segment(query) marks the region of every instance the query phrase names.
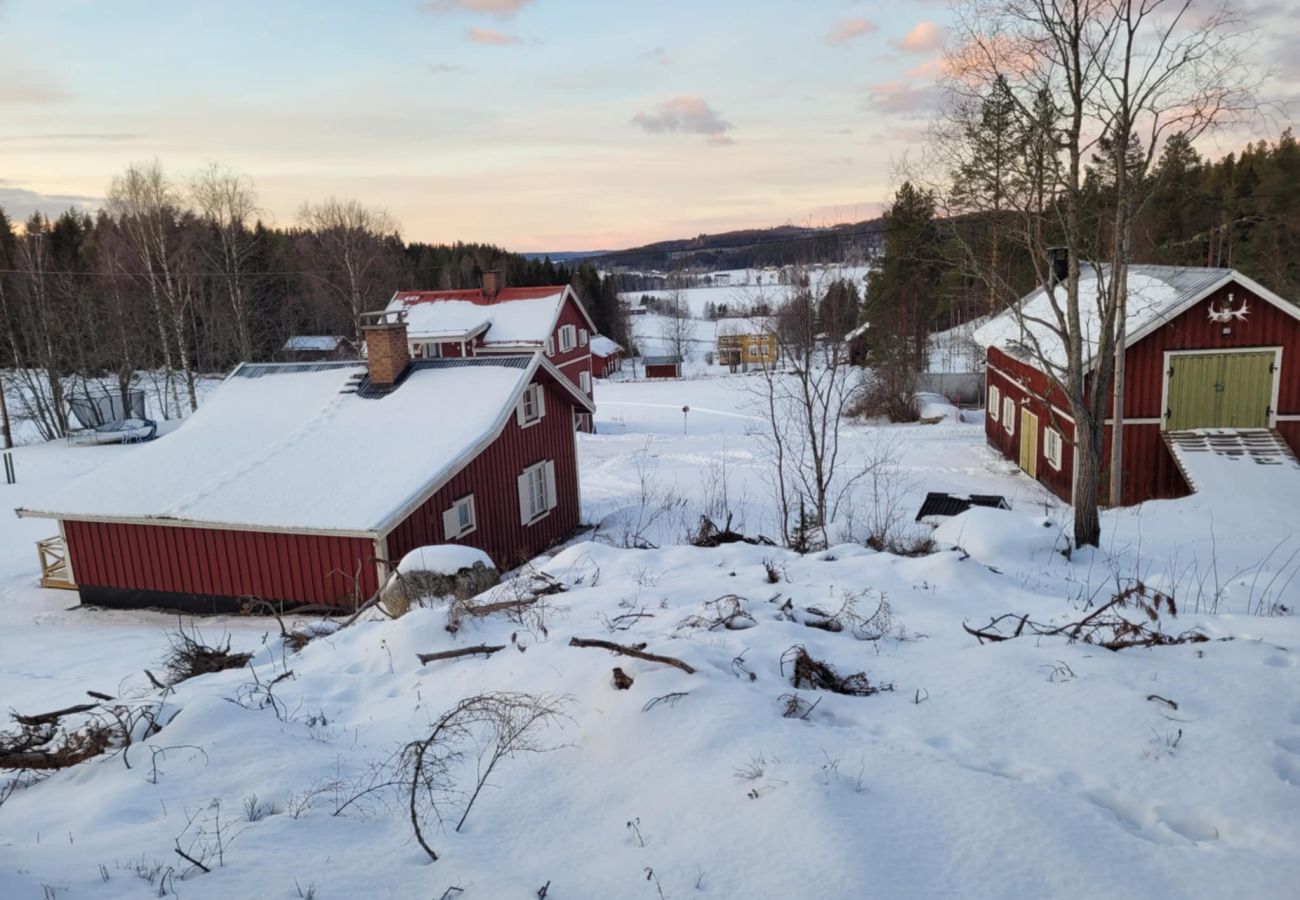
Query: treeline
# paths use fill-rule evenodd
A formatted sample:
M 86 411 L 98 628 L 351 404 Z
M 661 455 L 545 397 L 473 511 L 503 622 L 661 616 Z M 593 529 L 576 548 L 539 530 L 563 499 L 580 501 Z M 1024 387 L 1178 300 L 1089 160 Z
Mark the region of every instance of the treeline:
M 289 335 L 302 334 L 359 335 L 361 314 L 382 307 L 398 289 L 454 289 L 478 287 L 482 271 L 499 270 L 505 285 L 573 284 L 600 330 L 619 340 L 626 333 L 614 285 L 587 264 L 574 269 L 545 260 L 532 260 L 491 245 L 405 243 L 395 222 L 384 211 L 336 198 L 302 205 L 295 225 L 278 229 L 262 222 L 254 187 L 247 178 L 216 165 L 185 181 L 173 179 L 154 163 L 133 166 L 112 182 L 105 207 L 94 214 L 71 209 L 53 220 L 37 213 L 21 224 L 0 211 L 0 363 L 15 388 L 9 397 L 46 438 L 61 435 L 67 428 L 67 392 L 91 381 L 110 384 L 125 395 L 143 373 L 156 373 L 164 416 L 176 416 L 197 404 L 196 378 L 202 373 L 224 373 L 243 360 L 275 360 Z
M 1137 188 L 1132 253 L 1133 263 L 1227 267 L 1239 270 L 1287 299 L 1300 299 L 1300 147 L 1289 128 L 1277 141 L 1252 143 L 1239 153 L 1208 161 L 1181 135 L 1171 137 Z M 1024 227 L 1024 217 L 987 208 L 978 212 L 953 214 L 932 191 L 908 181 L 899 189 L 884 218 L 884 251 L 869 279 L 864 312 L 878 359 L 903 357 L 914 370 L 924 370 L 927 335 L 1002 309 L 1007 297 L 1023 295 L 1035 287 L 1038 271 L 1016 229 Z M 1105 143 L 1087 170 L 1081 216 L 1093 225 L 1090 258 L 1106 262 L 1113 239 L 1111 185 L 1114 175 Z M 953 171 L 952 196 L 981 192 L 992 197 L 1007 174 L 998 172 L 995 136 L 1008 130 L 997 124 L 997 111 L 985 110 L 982 124 L 993 126 L 973 142 L 985 141 L 973 163 Z M 1043 243 L 1051 244 L 1052 215 L 1044 220 Z M 972 270 L 970 258 L 985 260 L 984 265 Z

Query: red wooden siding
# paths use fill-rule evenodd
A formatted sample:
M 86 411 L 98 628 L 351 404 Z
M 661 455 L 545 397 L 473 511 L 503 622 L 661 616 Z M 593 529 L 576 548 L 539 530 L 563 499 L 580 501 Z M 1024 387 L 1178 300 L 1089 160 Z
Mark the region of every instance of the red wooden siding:
M 353 575 L 361 569 L 361 592 L 367 596 L 377 588 L 373 544 L 369 539 L 330 536 L 153 525 L 126 524 L 64 520 L 63 529 L 75 579 L 82 586 L 230 597 L 251 596 L 270 601 L 351 605 L 353 600 Z
M 1000 420 L 994 421 L 990 410 L 986 410 L 985 425 L 987 441 L 1007 458 L 1018 464 L 1020 460 L 1020 444 L 1023 427 L 1021 409 L 1027 409 L 1039 418 L 1037 479 L 1068 503 L 1072 495 L 1074 452 L 1074 421 L 1053 408 L 1039 398 L 1047 391 L 1047 379 L 1042 373 L 990 347 L 987 386 L 999 388 L 1001 399 L 1010 398 L 1015 405 L 1015 431 L 1011 435 L 1007 432 L 1000 407 L 997 411 Z M 1046 428 L 1054 428 L 1062 434 L 1061 468 L 1055 470 L 1046 458 L 1045 434 Z M 1054 392 L 1054 399 L 1061 399 L 1058 392 Z
M 474 493 L 477 530 L 456 541 L 485 550 L 500 567 L 513 566 L 572 533 L 579 523 L 579 501 L 572 398 L 561 387 L 544 380 L 546 413 L 540 422 L 522 429 L 512 416 L 501 435 L 432 497 L 415 510 L 389 533 L 387 553 L 394 564 L 406 553 L 419 546 L 448 542 L 443 534 L 442 515 L 459 498 Z M 557 506 L 544 518 L 528 527 L 520 523 L 516 477 L 526 468 L 546 458 L 555 462 Z
M 607 357 L 592 356 L 592 369 L 594 377 L 605 378 L 621 369 L 621 358 L 620 354 L 616 353 Z
M 645 378 L 675 378 L 680 377 L 680 366 L 676 364 L 656 364 L 645 366 Z

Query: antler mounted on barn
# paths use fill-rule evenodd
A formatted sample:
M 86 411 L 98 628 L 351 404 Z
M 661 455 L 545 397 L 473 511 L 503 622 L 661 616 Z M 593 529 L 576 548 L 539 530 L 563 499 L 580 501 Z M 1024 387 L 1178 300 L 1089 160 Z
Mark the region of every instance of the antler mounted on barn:
M 1227 305 L 1219 310 L 1211 301 L 1208 311 L 1209 319 L 1213 322 L 1226 324 L 1236 319 L 1244 322 L 1249 312 L 1248 300 L 1243 300 L 1241 307 L 1235 310 L 1231 308 L 1233 301 L 1233 294 L 1229 292 Z

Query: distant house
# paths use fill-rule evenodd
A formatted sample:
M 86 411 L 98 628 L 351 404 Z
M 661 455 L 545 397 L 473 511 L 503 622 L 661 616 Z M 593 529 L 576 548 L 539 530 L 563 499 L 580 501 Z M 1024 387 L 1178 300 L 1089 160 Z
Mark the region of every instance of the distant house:
M 721 318 L 716 323 L 717 364 L 729 366 L 733 371 L 739 368 L 747 370 L 751 366 L 769 366 L 775 364 L 780 357 L 775 318 L 764 316 Z
M 623 348 L 618 343 L 603 335 L 594 335 L 590 341 L 590 345 L 592 356 L 592 371 L 594 376 L 598 378 L 606 378 L 622 369 Z
M 357 345 L 346 337 L 335 335 L 293 335 L 286 341 L 279 354 L 280 360 L 294 362 L 306 362 L 328 360 L 358 359 Z
M 386 309 L 388 313 L 405 312 L 410 353 L 414 359 L 475 357 L 495 354 L 539 351 L 590 398 L 594 397 L 592 388 L 593 368 L 589 341 L 596 332 L 595 325 L 570 285 L 502 288 L 496 272 L 485 272 L 481 289 L 445 291 L 396 291 Z M 591 414 L 582 411 L 574 424 L 582 430 L 592 430 Z
M 17 512 L 58 521 L 65 586 L 77 588 L 84 603 L 124 607 L 162 606 L 197 611 L 235 611 L 256 598 L 280 608 L 313 603 L 347 609 L 374 593 L 394 563 L 417 546 L 455 542 L 483 549 L 502 569 L 516 564 L 569 535 L 579 523 L 579 491 L 573 416 L 595 410 L 588 396 L 540 352 L 410 360 L 405 324 L 398 318 L 367 325 L 368 362 L 242 364 L 177 431 L 119 457 Z
M 680 378 L 682 362 L 681 357 L 674 355 L 667 355 L 663 356 L 647 356 L 642 359 L 646 378 L 665 379 Z
M 1210 429 L 1229 442 L 1243 435 L 1274 457 L 1300 450 L 1300 308 L 1232 269 L 1136 265 L 1129 268 L 1126 330 L 1122 500 L 1127 505 L 1151 499 L 1183 496 L 1191 489 L 1175 455 L 1181 436 Z M 1043 363 L 1062 372 L 1066 356 L 1057 336 L 1032 320 L 1052 321 L 1051 299 L 1042 287 L 1018 301 L 1021 317 L 1008 309 L 974 331 L 974 339 L 987 353 L 987 409 L 985 427 L 988 443 L 1066 501 L 1073 501 L 1075 424 L 1064 398 L 1052 387 Z M 1085 347 L 1097 345 L 1099 326 L 1097 294 L 1104 289 L 1090 266 L 1080 280 L 1082 325 Z M 1112 420 L 1106 419 L 1103 447 L 1109 454 Z M 1091 357 L 1084 362 L 1089 380 L 1099 360 Z

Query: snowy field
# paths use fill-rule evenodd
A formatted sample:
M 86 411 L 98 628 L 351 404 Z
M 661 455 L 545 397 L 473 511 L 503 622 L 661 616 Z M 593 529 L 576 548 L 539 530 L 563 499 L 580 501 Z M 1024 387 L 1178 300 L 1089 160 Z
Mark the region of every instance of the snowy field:
M 622 292 L 619 297 L 636 305 L 644 295 L 665 299 L 676 296 L 685 303 L 694 318 L 704 319 L 706 304 L 727 305 L 733 313 L 750 307 L 759 302 L 765 302 L 774 308 L 789 297 L 792 289 L 790 285 L 781 283 L 780 271 L 776 268 L 728 270 L 710 273 L 710 277 L 724 276 L 726 282 L 687 288 L 678 291 L 654 290 Z M 862 294 L 868 267 L 825 265 L 806 269 L 810 287 L 819 296 L 831 282 L 842 279 L 854 282 Z
M 975 510 L 940 526 L 935 554 L 904 558 L 848 544 L 806 556 L 746 543 L 706 549 L 680 545 L 701 514 L 731 510 L 737 531 L 773 535 L 778 526 L 748 378 L 698 375 L 682 381 L 597 383 L 597 434 L 579 436 L 585 534 L 538 565 L 569 589 L 549 596 L 544 626 L 489 617 L 448 634 L 446 609 L 419 609 L 396 621 L 365 622 L 294 652 L 282 647 L 274 619 L 203 619 L 202 634 L 253 653 L 252 667 L 187 680 L 164 700 L 170 724 L 126 753 L 97 759 L 15 792 L 0 808 L 0 898 L 284 897 L 506 898 L 609 898 L 1286 898 L 1300 881 L 1300 669 L 1296 668 L 1300 476 L 1263 481 L 1223 474 L 1237 489 L 1106 514 L 1104 548 L 1065 555 L 1070 511 L 984 446 L 979 414 L 933 426 L 849 427 L 844 442 L 851 459 L 892 459 L 890 497 L 909 522 L 926 490 L 1005 494 L 1015 511 Z M 79 610 L 72 594 L 38 589 L 35 543 L 50 523 L 0 517 L 0 690 L 5 707 L 29 714 L 86 701 L 85 690 L 144 698 L 177 620 L 162 613 Z M 398 750 L 461 699 L 493 689 L 556 696 L 565 716 L 540 737 L 547 751 L 503 761 L 458 831 L 463 798 L 448 800 L 451 822 L 428 833 L 437 863 L 414 842 L 403 799 L 379 790 L 345 806 Z M 1163 611 L 1156 625 L 1171 635 L 1198 628 L 1208 642 L 1116 652 L 1051 636 L 980 645 L 967 631 L 1008 612 L 1041 623 L 1073 623 L 1136 581 L 1176 596 L 1178 616 Z M 10 508 L 135 448 L 46 445 L 15 450 L 18 484 L 1 488 Z M 862 672 L 879 693 L 863 697 L 795 687 L 781 657 L 798 644 L 843 674 Z M 638 644 L 685 661 L 695 672 L 569 645 L 573 636 Z M 507 644 L 494 656 L 420 663 L 415 655 L 477 644 Z M 284 675 L 271 708 L 259 708 L 252 687 Z M 725 596 L 737 597 L 733 627 L 708 628 Z M 847 610 L 841 632 L 807 626 L 823 620 L 821 613 Z M 207 874 L 177 856 L 177 846 L 208 860 Z M 612 666 L 635 679 L 627 692 L 612 688 Z M 651 550 L 618 547 L 636 534 Z M 473 783 L 474 753 L 459 774 Z

